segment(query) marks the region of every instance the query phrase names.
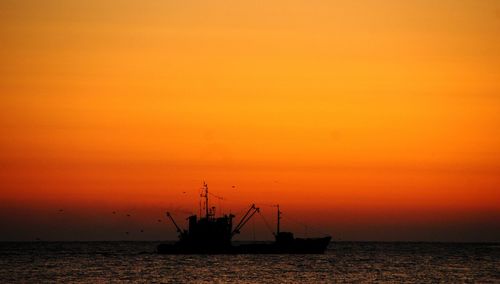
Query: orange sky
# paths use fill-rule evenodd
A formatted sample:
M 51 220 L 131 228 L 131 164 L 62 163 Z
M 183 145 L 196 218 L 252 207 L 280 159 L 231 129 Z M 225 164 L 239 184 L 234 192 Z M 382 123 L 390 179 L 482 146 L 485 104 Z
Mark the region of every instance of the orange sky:
M 122 239 L 121 231 L 150 225 L 150 234 L 136 237 L 144 239 L 174 238 L 172 226 L 153 224 L 167 208 L 197 211 L 198 191 L 205 178 L 214 192 L 225 197 L 222 207 L 239 211 L 250 203 L 281 204 L 285 212 L 340 239 L 365 240 L 435 240 L 500 241 L 500 2 L 491 0 L 393 1 L 146 1 L 1 1 L 0 9 L 0 225 L 9 224 L 14 229 L 0 237 L 6 240 L 30 240 L 37 236 L 47 239 Z M 113 210 L 138 213 L 134 223 L 108 215 Z M 62 207 L 67 213 L 63 216 L 56 211 Z M 266 209 L 272 222 L 272 208 Z

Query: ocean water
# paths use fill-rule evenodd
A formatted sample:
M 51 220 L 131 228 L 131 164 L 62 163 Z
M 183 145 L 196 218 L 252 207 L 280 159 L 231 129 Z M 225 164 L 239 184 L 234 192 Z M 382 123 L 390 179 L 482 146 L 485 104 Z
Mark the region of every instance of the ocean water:
M 320 255 L 156 255 L 155 249 L 157 242 L 34 242 L 32 243 L 0 243 L 0 283 L 28 283 L 63 282 L 67 283 L 152 282 L 177 283 L 305 283 L 382 282 L 397 283 L 401 282 L 416 283 L 500 283 L 500 244 L 400 243 L 352 242 L 332 243 L 326 254 Z

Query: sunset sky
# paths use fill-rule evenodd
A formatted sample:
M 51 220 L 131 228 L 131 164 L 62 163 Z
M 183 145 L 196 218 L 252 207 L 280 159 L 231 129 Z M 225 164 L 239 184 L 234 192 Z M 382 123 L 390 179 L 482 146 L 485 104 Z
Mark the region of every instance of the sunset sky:
M 212 199 L 223 212 L 239 212 L 252 203 L 260 205 L 269 223 L 274 224 L 274 208 L 266 205 L 279 203 L 285 215 L 342 240 L 500 241 L 500 1 L 486 0 L 240 1 L 137 1 L 119 0 L 51 1 L 0 1 L 0 240 L 143 240 L 175 239 L 175 230 L 163 214 L 170 209 L 183 225 L 188 212 L 198 212 L 199 192 L 204 179 L 222 200 Z M 254 227 L 260 240 L 272 238 L 260 218 L 253 220 L 239 238 L 250 239 Z M 283 229 L 305 234 L 305 228 L 284 219 Z

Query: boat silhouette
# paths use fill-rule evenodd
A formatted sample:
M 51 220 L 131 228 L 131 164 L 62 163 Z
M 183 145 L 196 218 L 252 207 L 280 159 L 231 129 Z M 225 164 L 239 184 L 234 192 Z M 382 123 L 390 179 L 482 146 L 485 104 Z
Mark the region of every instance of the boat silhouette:
M 284 232 L 280 231 L 281 212 L 277 204 L 277 219 L 276 230 L 273 234 L 275 238 L 273 242 L 265 243 L 255 243 L 235 245 L 232 242 L 233 237 L 240 232 L 245 225 L 260 209 L 253 203 L 233 229 L 233 220 L 236 216 L 232 214 L 225 214 L 219 217 L 215 217 L 215 207 L 209 207 L 209 196 L 208 185 L 204 183 L 202 196 L 205 200 L 205 216 L 200 218 L 196 215 L 192 215 L 187 218 L 188 222 L 188 229 L 181 229 L 171 214 L 167 211 L 166 215 L 174 225 L 179 235 L 179 239 L 176 243 L 172 244 L 163 243 L 158 245 L 157 252 L 161 254 L 319 254 L 324 253 L 331 240 L 331 236 L 312 238 L 295 238 L 292 232 Z

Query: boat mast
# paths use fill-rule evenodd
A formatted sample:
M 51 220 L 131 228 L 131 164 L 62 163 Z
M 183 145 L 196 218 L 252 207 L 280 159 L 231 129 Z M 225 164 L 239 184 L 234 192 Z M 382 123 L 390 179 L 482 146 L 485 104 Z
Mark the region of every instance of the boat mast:
M 204 184 L 205 196 L 205 202 L 206 216 L 207 220 L 209 217 L 209 203 L 208 190 L 208 186 L 205 181 Z
M 277 210 L 277 228 L 276 235 L 279 235 L 280 231 L 280 218 L 281 220 L 280 212 L 281 214 L 279 207 L 279 203 L 277 206 L 276 204 Z

